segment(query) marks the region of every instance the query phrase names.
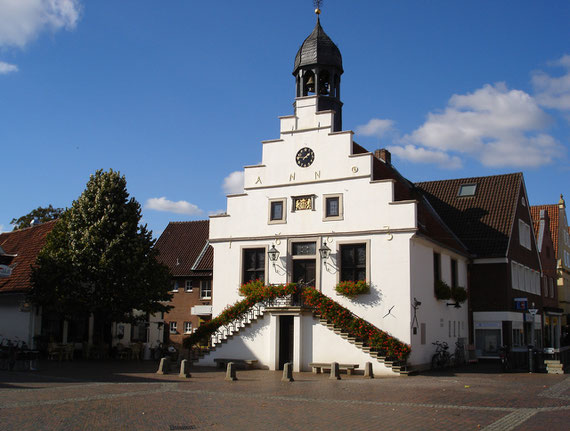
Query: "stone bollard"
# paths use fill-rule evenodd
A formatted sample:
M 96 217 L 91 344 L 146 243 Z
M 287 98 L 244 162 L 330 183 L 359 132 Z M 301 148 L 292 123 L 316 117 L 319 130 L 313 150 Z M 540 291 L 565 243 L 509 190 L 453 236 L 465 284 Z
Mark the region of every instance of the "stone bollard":
M 330 379 L 340 380 L 341 379 L 339 370 L 339 366 L 338 362 L 332 362 L 331 364 L 331 368 Z
M 180 364 L 180 368 L 179 377 L 184 378 L 190 378 L 191 376 L 190 371 L 189 373 L 190 364 L 188 360 L 184 359 L 185 360 L 182 360 Z
M 157 374 L 168 374 L 170 371 L 170 362 L 169 358 L 165 357 L 161 358 Z
M 227 368 L 225 380 L 228 381 L 234 381 L 238 380 L 236 375 L 236 371 L 233 362 L 229 362 L 227 365 Z
M 365 365 L 364 373 L 364 377 L 369 378 L 374 378 L 373 371 L 372 363 L 370 362 L 366 362 Z
M 283 375 L 281 381 L 288 382 L 293 382 L 294 380 L 292 375 L 293 363 L 289 362 L 284 364 Z

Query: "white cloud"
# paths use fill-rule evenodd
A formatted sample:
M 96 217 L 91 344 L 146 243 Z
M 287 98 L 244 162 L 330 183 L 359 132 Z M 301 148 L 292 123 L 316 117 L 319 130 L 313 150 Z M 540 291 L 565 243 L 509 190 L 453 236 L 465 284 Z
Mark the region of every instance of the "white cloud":
M 2 224 L 0 224 L 0 233 L 2 233 L 6 232 L 4 229 L 4 225 Z
M 48 30 L 54 32 L 63 29 L 71 30 L 75 28 L 80 16 L 81 8 L 80 0 L 0 0 L 0 46 L 10 46 L 23 47 L 38 36 L 41 31 Z
M 535 88 L 537 101 L 543 106 L 550 108 L 567 111 L 570 110 L 570 55 L 566 54 L 556 61 L 551 63 L 551 65 L 561 67 L 565 69 L 565 73 L 558 77 L 553 77 L 542 71 L 535 72 L 532 77 L 532 81 Z
M 227 176 L 224 180 L 222 187 L 223 191 L 227 194 L 236 194 L 243 193 L 244 189 L 244 171 L 234 171 Z
M 421 163 L 438 164 L 441 168 L 450 169 L 458 169 L 462 167 L 462 163 L 460 158 L 456 156 L 451 156 L 442 151 L 427 149 L 408 144 L 402 147 L 398 146 L 392 146 L 388 147 L 388 150 L 395 155 L 403 159 L 408 160 L 414 163 Z
M 7 63 L 0 61 L 0 75 L 18 71 L 18 67 L 15 65 Z
M 363 125 L 357 126 L 355 130 L 357 134 L 364 136 L 374 136 L 380 138 L 386 135 L 386 134 L 394 131 L 394 121 L 387 119 L 372 118 L 367 124 Z
M 509 90 L 502 82 L 494 85 L 486 85 L 472 93 L 452 96 L 443 112 L 428 114 L 427 121 L 420 127 L 402 139 L 400 149 L 391 148 L 394 153 L 413 161 L 419 161 L 422 155 L 436 163 L 444 163 L 443 155 L 447 155 L 453 167 L 460 160 L 447 153 L 452 152 L 472 156 L 486 166 L 536 167 L 551 163 L 564 152 L 563 147 L 549 135 L 539 132 L 551 123 L 550 117 L 539 107 L 537 102 L 533 97 L 521 90 Z M 432 151 L 422 153 L 419 146 L 425 147 Z
M 226 213 L 226 210 L 218 209 L 220 210 L 216 210 L 210 211 L 208 213 L 209 216 L 221 215 Z
M 179 214 L 194 215 L 198 215 L 203 213 L 203 211 L 195 205 L 190 203 L 186 201 L 178 201 L 176 202 L 168 200 L 166 197 L 161 197 L 159 198 L 151 198 L 147 200 L 145 207 L 149 209 L 166 212 L 171 212 Z

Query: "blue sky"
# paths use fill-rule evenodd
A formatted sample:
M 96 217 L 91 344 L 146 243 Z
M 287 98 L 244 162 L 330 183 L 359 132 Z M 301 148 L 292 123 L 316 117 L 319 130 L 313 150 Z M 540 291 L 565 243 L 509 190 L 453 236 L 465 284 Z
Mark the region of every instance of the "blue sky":
M 1 171 L 0 230 L 12 230 L 9 221 L 39 206 L 69 207 L 83 190 L 90 174 L 101 168 L 118 170 L 127 177 L 129 192 L 142 204 L 144 220 L 158 237 L 169 221 L 201 219 L 226 208 L 225 193 L 239 189 L 242 167 L 261 161 L 261 140 L 278 138 L 278 116 L 292 114 L 294 95 L 293 60 L 300 45 L 315 25 L 312 0 L 202 2 L 186 0 L 0 0 L 0 149 Z M 396 167 L 412 182 L 523 171 L 531 204 L 557 203 L 562 192 L 570 203 L 570 2 L 563 0 L 509 2 L 505 0 L 426 1 L 326 0 L 320 22 L 342 52 L 345 73 L 342 78 L 343 126 L 356 132 L 355 140 L 369 150 L 390 147 Z

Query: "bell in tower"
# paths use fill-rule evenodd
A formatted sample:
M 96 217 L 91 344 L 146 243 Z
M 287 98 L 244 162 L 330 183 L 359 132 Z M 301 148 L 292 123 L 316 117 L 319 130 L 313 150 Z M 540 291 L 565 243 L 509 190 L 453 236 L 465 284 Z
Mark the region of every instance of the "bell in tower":
M 293 74 L 296 79 L 296 97 L 317 96 L 317 111 L 335 110 L 334 131 L 342 131 L 342 103 L 340 99 L 340 78 L 343 72 L 341 54 L 339 49 L 324 31 L 320 24 L 320 8 L 315 10 L 317 17 L 317 23 L 311 34 L 304 41 L 296 55 Z

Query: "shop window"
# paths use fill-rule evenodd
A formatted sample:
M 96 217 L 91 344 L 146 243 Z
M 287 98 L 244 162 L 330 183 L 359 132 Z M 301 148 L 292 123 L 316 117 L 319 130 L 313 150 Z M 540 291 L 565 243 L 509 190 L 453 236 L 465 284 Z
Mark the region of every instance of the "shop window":
M 501 343 L 501 329 L 477 329 L 475 336 L 477 356 L 498 356 Z

